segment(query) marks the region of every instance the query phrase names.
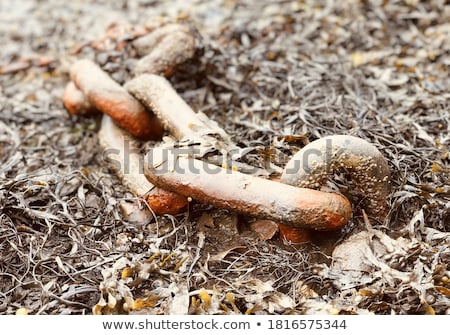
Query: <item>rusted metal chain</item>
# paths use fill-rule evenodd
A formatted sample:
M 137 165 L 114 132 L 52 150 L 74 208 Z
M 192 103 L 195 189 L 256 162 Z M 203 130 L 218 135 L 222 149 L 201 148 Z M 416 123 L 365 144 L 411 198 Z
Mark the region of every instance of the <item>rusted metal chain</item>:
M 75 85 L 73 81 L 70 81 L 66 86 L 63 95 L 62 99 L 66 108 L 71 114 L 76 115 L 82 115 L 93 114 L 97 112 L 96 108 L 91 104 L 81 90 Z
M 152 171 L 152 154 L 144 162 L 150 166 L 146 171 L 147 178 L 161 188 L 168 189 L 193 198 L 198 201 L 212 204 L 219 207 L 223 207 L 253 216 L 268 217 L 292 226 L 319 230 L 324 229 L 331 230 L 339 228 L 350 220 L 351 207 L 346 199 L 339 195 L 325 192 L 311 192 L 305 189 L 297 189 L 292 195 L 292 189 L 280 183 L 250 176 L 218 167 L 203 161 L 198 161 L 194 159 L 203 157 L 195 150 L 195 146 L 190 146 L 184 150 L 177 147 L 166 146 L 164 150 L 167 156 L 174 155 L 187 156 L 190 160 L 186 163 L 182 157 L 176 164 L 187 164 L 186 168 L 178 169 L 168 169 L 164 173 L 156 175 Z M 203 115 L 199 117 L 181 98 L 166 79 L 155 75 L 141 75 L 126 84 L 128 91 L 163 120 L 164 125 L 176 138 L 208 148 L 219 148 L 231 150 L 236 148 L 224 131 Z M 340 203 L 339 210 L 325 219 L 325 203 L 331 209 L 335 203 Z M 311 204 L 304 200 L 303 196 L 311 198 Z M 290 194 L 293 198 L 289 200 L 283 195 Z M 206 169 L 198 169 L 199 164 Z M 190 165 L 193 170 L 186 171 Z M 218 171 L 217 176 L 211 171 Z M 298 214 L 300 218 L 293 218 Z M 218 198 L 219 193 L 223 199 Z
M 203 113 L 195 113 L 191 108 L 176 92 L 168 80 L 161 76 L 149 74 L 145 74 L 137 77 L 128 82 L 124 87 L 145 106 L 156 114 L 162 122 L 165 129 L 179 141 L 187 141 L 191 143 L 201 143 L 205 146 L 209 146 L 219 148 L 225 148 L 229 150 L 235 150 L 237 147 L 223 129 L 218 126 L 216 122 L 208 118 Z
M 247 165 L 241 162 L 237 161 L 242 151 L 232 140 L 228 134 L 214 121 L 210 119 L 204 114 L 200 112 L 194 112 L 191 108 L 178 94 L 167 79 L 157 75 L 145 74 L 132 79 L 124 87 L 148 109 L 153 111 L 162 121 L 165 129 L 178 140 L 177 145 L 189 146 L 190 153 L 201 159 L 207 153 L 215 152 L 215 157 L 221 157 L 213 163 L 226 167 L 235 169 L 255 175 L 266 175 L 267 173 L 262 169 Z
M 63 95 L 63 102 L 70 114 L 87 114 L 99 111 L 105 113 L 100 129 L 99 139 L 103 146 L 109 153 L 106 158 L 114 161 L 114 167 L 123 182 L 136 195 L 144 198 L 155 213 L 160 214 L 177 214 L 187 205 L 187 199 L 177 194 L 156 188 L 144 177 L 142 170 L 141 157 L 136 152 L 135 138 L 143 140 L 151 139 L 155 140 L 160 139 L 163 131 L 162 123 L 152 112 L 143 106 L 121 86 L 110 78 L 108 74 L 90 60 L 79 60 L 71 67 L 70 74 L 72 81 L 68 83 Z M 142 72 L 163 73 L 167 75 L 173 73 L 175 67 L 192 57 L 195 49 L 195 39 L 192 29 L 180 24 L 171 24 L 155 30 L 149 34 L 134 41 L 137 51 L 141 52 L 147 47 L 151 48 L 148 55 L 139 61 Z M 175 43 L 171 36 L 175 31 L 179 32 L 177 41 L 184 39 L 184 43 Z M 151 60 L 160 57 L 159 52 L 164 52 L 164 59 L 157 62 Z M 130 150 L 125 152 L 126 144 Z
M 389 166 L 380 151 L 372 144 L 360 138 L 348 135 L 334 135 L 321 138 L 308 144 L 293 156 L 287 164 L 281 177 L 280 181 L 290 185 L 317 189 L 323 185 L 324 181 L 340 171 L 344 171 L 353 182 L 352 193 L 358 194 L 367 213 L 374 218 L 383 221 L 388 213 L 388 198 L 391 187 Z
M 134 149 L 134 139 L 128 136 L 125 131 L 140 139 L 159 138 L 164 127 L 178 142 L 152 149 L 143 161 L 145 177 L 142 173 L 142 158 L 137 152 L 127 156 L 128 162 L 119 159 L 119 173 L 125 182 L 135 193 L 151 202 L 150 189 L 159 190 L 153 199 L 160 199 L 161 212 L 175 213 L 184 207 L 188 198 L 258 217 L 268 218 L 279 222 L 287 237 L 291 233 L 288 229 L 302 229 L 297 232 L 304 234 L 304 229 L 331 230 L 340 228 L 350 220 L 352 213 L 351 205 L 347 198 L 337 193 L 325 192 L 312 189 L 320 187 L 324 180 L 332 174 L 343 169 L 348 172 L 353 182 L 359 186 L 358 190 L 365 193 L 367 211 L 377 218 L 383 219 L 387 211 L 386 199 L 389 194 L 389 169 L 380 152 L 370 143 L 354 137 L 337 135 L 318 140 L 306 146 L 295 155 L 287 165 L 279 182 L 263 179 L 209 163 L 203 160 L 203 153 L 213 150 L 222 154 L 240 150 L 221 127 L 201 113 L 195 113 L 177 93 L 166 79 L 154 74 L 143 74 L 131 80 L 123 87 L 111 80 L 108 75 L 90 61 L 83 60 L 75 63 L 70 74 L 74 84 L 65 89 L 69 92 L 66 107 L 74 114 L 94 108 L 109 114 L 111 118 L 104 117 L 100 133 L 100 139 L 105 147 L 118 148 L 126 142 Z M 195 43 L 191 29 L 168 25 L 134 42 L 142 50 L 146 50 L 142 45 L 156 44 L 146 61 L 153 59 L 147 66 L 150 70 L 169 75 L 173 67 L 194 54 L 192 48 Z M 175 43 L 183 37 L 188 41 L 188 45 L 177 48 Z M 163 50 L 173 53 L 164 60 L 156 62 L 155 57 L 164 58 Z M 127 163 L 129 171 L 128 176 L 123 170 Z M 245 164 L 234 162 L 240 168 L 245 168 Z M 176 149 L 184 146 L 189 149 L 183 151 Z M 140 68 L 136 73 L 147 72 Z M 175 205 L 171 211 L 172 201 Z
M 136 76 L 144 73 L 157 74 L 163 75 L 167 77 L 172 75 L 177 67 L 193 57 L 197 48 L 196 37 L 196 32 L 191 26 L 174 23 L 168 24 L 153 31 L 152 32 L 137 39 L 132 43 L 141 58 L 137 63 L 133 71 Z
M 156 186 L 190 197 L 200 202 L 211 204 L 215 206 L 229 209 L 252 216 L 268 218 L 282 222 L 295 227 L 319 230 L 331 230 L 340 228 L 348 222 L 351 216 L 351 205 L 345 197 L 336 193 L 331 193 L 296 187 L 222 168 L 206 162 L 184 155 L 178 155 L 172 151 L 161 148 L 155 148 L 149 152 L 144 162 L 144 171 L 148 180 Z
M 163 130 L 160 120 L 153 114 L 148 111 L 120 85 L 110 78 L 98 65 L 87 59 L 83 59 L 76 62 L 72 67 L 70 72 L 72 80 L 78 89 L 82 91 L 88 102 L 98 110 L 108 115 L 121 127 L 127 130 L 131 135 L 143 140 L 155 140 L 161 137 Z
M 143 158 L 137 147 L 136 140 L 125 131 L 117 126 L 109 116 L 104 115 L 102 121 L 99 132 L 99 140 L 101 145 L 105 148 L 104 155 L 105 159 L 109 161 L 114 169 L 121 179 L 123 184 L 131 190 L 135 195 L 144 199 L 155 214 L 177 214 L 185 208 L 188 203 L 187 198 L 181 195 L 162 189 L 156 187 L 148 181 L 143 172 Z

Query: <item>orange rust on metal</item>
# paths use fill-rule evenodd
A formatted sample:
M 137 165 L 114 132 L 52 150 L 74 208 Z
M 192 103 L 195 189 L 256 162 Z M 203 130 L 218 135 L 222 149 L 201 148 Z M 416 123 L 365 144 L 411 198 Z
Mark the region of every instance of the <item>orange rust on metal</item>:
M 188 204 L 187 198 L 181 195 L 155 187 L 146 196 L 146 201 L 155 214 L 161 215 L 166 214 L 174 215 L 178 214 L 184 210 Z
M 156 114 L 162 122 L 166 130 L 174 137 L 185 144 L 189 141 L 191 149 L 195 145 L 203 150 L 208 149 L 231 153 L 240 151 L 229 135 L 214 120 L 210 119 L 204 114 L 200 112 L 194 112 L 191 108 L 176 91 L 168 80 L 161 76 L 150 74 L 143 74 L 129 81 L 125 86 L 128 91 L 145 106 Z M 265 170 L 248 165 L 244 163 L 233 160 L 230 163 L 233 167 L 243 171 L 250 171 L 254 173 L 262 175 L 267 174 Z M 227 158 L 222 156 L 217 162 L 219 164 L 228 164 Z M 210 156 L 209 160 L 214 160 Z
M 70 114 L 77 115 L 83 115 L 92 114 L 98 112 L 89 102 L 84 95 L 82 91 L 78 89 L 74 83 L 71 80 L 66 86 L 63 95 L 62 100 L 64 105 Z
M 333 211 L 325 209 L 323 213 L 323 216 L 327 219 L 325 220 L 329 223 L 330 229 L 331 230 L 338 229 L 345 225 L 346 224 L 348 220 L 344 220 L 344 218 L 340 215 Z
M 152 210 L 157 214 L 178 214 L 186 207 L 187 203 L 186 197 L 167 191 L 159 189 L 149 182 L 143 174 L 143 160 L 140 154 L 134 139 L 125 131 L 117 126 L 108 115 L 103 115 L 102 121 L 99 133 L 99 140 L 101 144 L 105 149 L 104 154 L 104 158 L 114 164 L 113 168 L 120 177 L 124 185 L 129 188 L 132 193 L 145 199 Z
M 309 229 L 305 229 L 296 227 L 289 226 L 279 222 L 278 226 L 280 235 L 280 238 L 292 243 L 301 243 L 308 242 L 311 240 L 310 231 Z
M 154 140 L 158 139 L 162 136 L 163 130 L 162 124 L 154 114 L 147 110 L 121 86 L 109 77 L 110 76 L 94 63 L 89 60 L 84 59 L 76 62 L 72 67 L 70 72 L 71 78 L 75 84 L 83 93 L 89 102 L 98 110 L 110 116 L 118 126 L 126 130 L 135 137 L 142 140 Z
M 319 230 L 328 230 L 337 229 L 347 223 L 351 216 L 351 205 L 347 199 L 339 194 L 322 192 L 304 188 L 300 188 L 241 173 L 237 171 L 224 169 L 202 161 L 183 156 L 173 157 L 169 160 L 162 157 L 167 153 L 160 149 L 153 149 L 144 161 L 144 172 L 148 180 L 155 185 L 201 202 L 211 204 L 217 207 L 226 208 L 250 215 L 280 221 L 289 226 Z

